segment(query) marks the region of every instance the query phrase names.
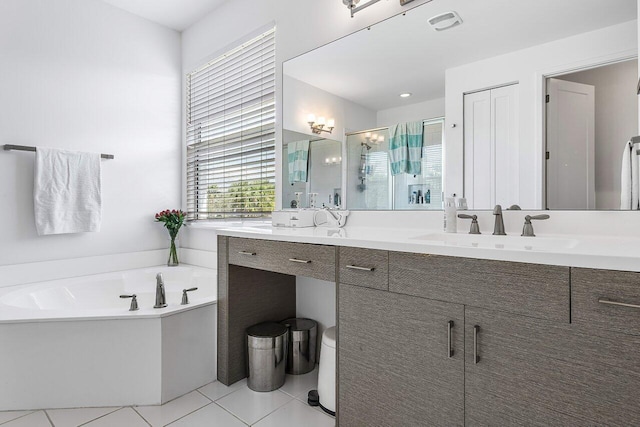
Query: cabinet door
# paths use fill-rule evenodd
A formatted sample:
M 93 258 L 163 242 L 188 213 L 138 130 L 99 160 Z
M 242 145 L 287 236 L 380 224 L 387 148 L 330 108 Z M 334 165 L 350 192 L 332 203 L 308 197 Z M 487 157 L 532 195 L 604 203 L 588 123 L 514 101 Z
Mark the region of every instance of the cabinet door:
M 339 285 L 338 364 L 339 401 L 338 412 L 340 426 L 447 426 L 464 425 L 464 359 L 463 354 L 464 310 L 462 305 L 447 303 L 344 284 Z
M 467 307 L 465 311 L 466 350 L 465 381 L 465 418 L 467 426 L 490 425 L 512 425 L 567 426 L 598 425 L 640 425 L 640 395 L 636 392 L 640 386 L 640 372 L 637 354 L 640 349 L 640 337 L 632 336 L 605 331 L 584 330 L 575 326 L 488 310 Z

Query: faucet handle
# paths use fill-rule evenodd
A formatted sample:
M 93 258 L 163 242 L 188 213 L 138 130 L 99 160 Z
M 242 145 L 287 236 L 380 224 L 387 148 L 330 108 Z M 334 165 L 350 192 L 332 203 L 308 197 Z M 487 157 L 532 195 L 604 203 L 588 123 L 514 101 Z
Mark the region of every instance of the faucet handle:
M 164 284 L 163 277 L 162 273 L 160 271 L 156 276 L 156 280 L 158 284 Z
M 527 215 L 525 217 L 525 222 L 523 227 L 523 231 L 521 235 L 521 236 L 530 237 L 535 237 L 535 236 L 531 220 L 545 220 L 550 218 L 551 217 L 547 214 L 542 214 L 538 215 L 533 215 L 535 216 Z
M 120 295 L 120 298 L 130 298 L 132 299 L 129 311 L 136 311 L 138 310 L 137 295 L 135 294 L 131 294 L 133 295 Z
M 187 292 L 189 292 L 194 291 L 198 289 L 197 287 L 192 287 L 194 288 L 184 289 L 183 288 L 183 292 L 181 305 L 185 305 L 189 304 L 189 302 Z
M 535 216 L 527 215 L 525 217 L 525 222 L 530 223 L 531 220 L 545 220 L 550 218 L 550 215 L 546 214 L 542 214 L 538 215 L 533 215 Z
M 458 214 L 458 218 L 465 219 L 470 219 L 472 220 L 469 234 L 481 234 L 480 230 L 479 229 L 479 225 L 477 219 L 477 215 Z

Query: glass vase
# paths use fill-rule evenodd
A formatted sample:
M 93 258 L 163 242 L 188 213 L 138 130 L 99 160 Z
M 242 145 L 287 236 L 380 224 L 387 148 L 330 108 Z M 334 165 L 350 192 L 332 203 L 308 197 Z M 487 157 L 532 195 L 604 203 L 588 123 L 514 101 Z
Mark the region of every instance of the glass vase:
M 171 236 L 170 247 L 168 262 L 167 261 L 167 266 L 171 267 L 174 266 L 178 266 L 179 264 L 178 254 L 176 244 L 176 236 Z

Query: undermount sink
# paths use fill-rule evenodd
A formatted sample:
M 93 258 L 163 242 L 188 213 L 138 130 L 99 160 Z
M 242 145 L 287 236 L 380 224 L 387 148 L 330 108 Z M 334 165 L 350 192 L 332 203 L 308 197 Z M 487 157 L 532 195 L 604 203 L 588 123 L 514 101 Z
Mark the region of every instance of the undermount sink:
M 521 250 L 544 251 L 550 251 L 573 248 L 577 246 L 579 240 L 567 238 L 542 237 L 503 236 L 442 233 L 433 233 L 414 237 L 411 239 L 421 240 L 453 246 L 472 247 L 495 249 L 510 249 Z

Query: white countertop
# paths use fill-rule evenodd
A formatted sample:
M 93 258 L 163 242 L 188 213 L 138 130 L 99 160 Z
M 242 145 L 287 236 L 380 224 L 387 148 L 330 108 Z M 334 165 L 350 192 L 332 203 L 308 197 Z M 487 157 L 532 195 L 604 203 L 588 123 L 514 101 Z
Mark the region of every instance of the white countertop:
M 404 252 L 423 253 L 451 256 L 575 267 L 618 270 L 640 272 L 640 238 L 628 237 L 539 234 L 535 237 L 520 238 L 516 235 L 507 236 L 504 241 L 509 242 L 517 241 L 516 245 L 499 243 L 503 237 L 484 234 L 478 238 L 481 247 L 472 247 L 473 237 L 460 232 L 451 239 L 461 238 L 462 242 L 429 240 L 424 239 L 436 239 L 443 236 L 442 230 L 426 229 L 392 228 L 347 226 L 341 229 L 320 227 L 310 228 L 281 228 L 268 225 L 250 225 L 217 229 L 217 234 L 235 237 L 327 245 L 356 247 Z M 568 242 L 565 247 L 553 247 L 556 242 Z M 529 242 L 528 238 L 532 242 L 531 246 L 521 242 Z

